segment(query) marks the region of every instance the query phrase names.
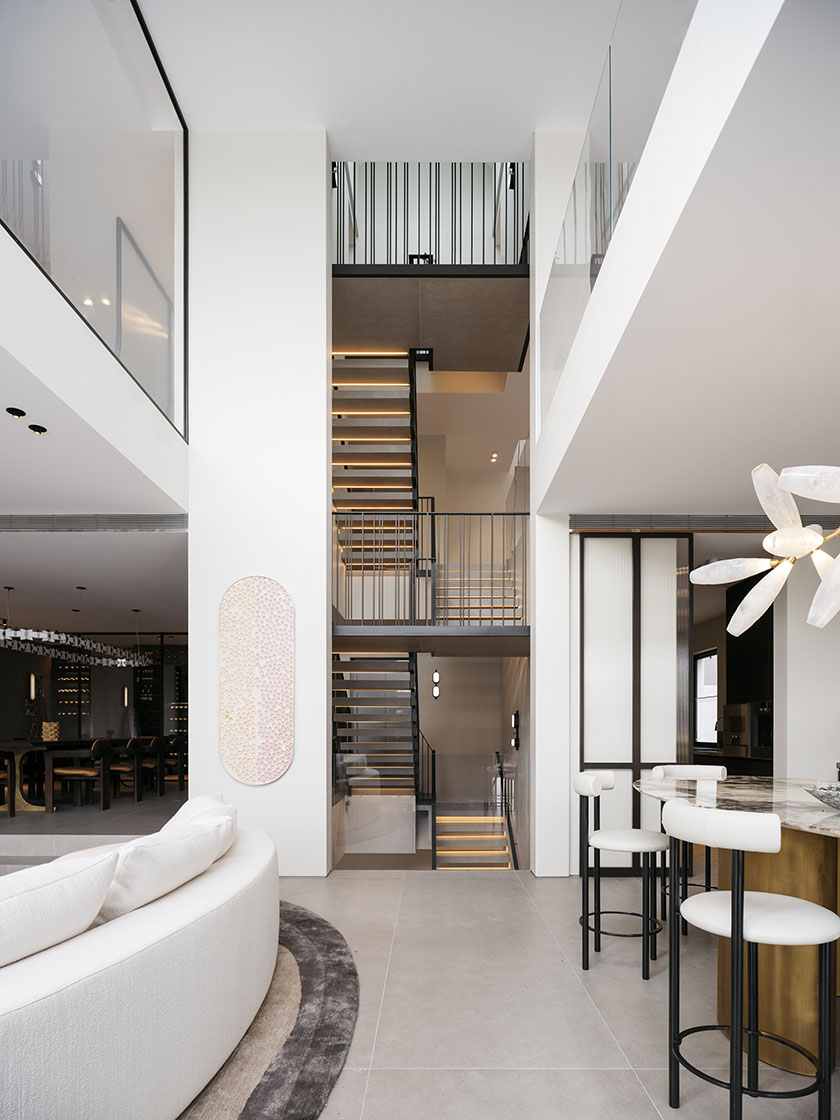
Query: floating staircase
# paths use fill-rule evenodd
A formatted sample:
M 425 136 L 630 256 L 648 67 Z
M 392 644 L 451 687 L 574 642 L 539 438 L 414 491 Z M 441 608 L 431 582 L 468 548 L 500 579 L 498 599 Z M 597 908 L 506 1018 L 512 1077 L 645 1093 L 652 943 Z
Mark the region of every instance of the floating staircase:
M 417 714 L 416 657 L 407 653 L 366 656 L 335 654 L 332 665 L 333 729 L 335 780 L 346 796 L 382 795 L 389 796 L 415 796 L 417 791 Z
M 340 554 L 346 570 L 357 571 L 391 566 L 388 555 L 393 553 L 393 567 L 414 553 L 416 525 L 412 515 L 417 509 L 417 468 L 416 401 L 412 362 L 408 353 L 403 357 L 380 358 L 340 357 L 333 358 L 332 443 L 333 451 L 332 474 L 333 506 L 336 511 L 363 515 L 345 522 L 339 536 Z
M 511 870 L 513 866 L 511 858 L 510 844 L 503 817 L 465 814 L 436 815 L 437 870 Z
M 477 626 L 523 624 L 523 614 L 520 594 L 510 571 L 497 568 L 482 568 L 473 567 L 462 569 L 454 568 L 448 569 L 435 580 L 435 614 L 440 623 L 448 625 L 456 624 Z

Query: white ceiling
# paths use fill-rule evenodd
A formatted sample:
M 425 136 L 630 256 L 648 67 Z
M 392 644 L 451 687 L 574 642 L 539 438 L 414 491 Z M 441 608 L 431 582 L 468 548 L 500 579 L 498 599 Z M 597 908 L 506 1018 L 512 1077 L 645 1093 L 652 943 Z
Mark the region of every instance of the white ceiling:
M 618 0 L 525 0 L 513 6 L 508 0 L 428 0 L 420 5 L 381 0 L 311 0 L 307 3 L 271 0 L 142 0 L 141 9 L 191 129 L 282 129 L 327 128 L 335 159 L 528 160 L 531 136 L 535 129 L 585 130 L 619 5 Z M 642 11 L 666 12 L 674 2 L 645 0 Z M 656 40 L 658 23 L 651 20 L 650 38 Z
M 418 432 L 420 436 L 442 435 L 446 437 L 446 461 L 447 483 L 457 485 L 457 476 L 484 474 L 491 476 L 508 474 L 518 439 L 527 438 L 529 421 L 528 408 L 528 372 L 518 373 L 507 374 L 503 393 L 418 393 Z M 498 453 L 498 462 L 492 465 L 489 458 L 494 451 Z M 467 380 L 470 375 L 465 373 L 454 375 Z
M 135 513 L 183 513 L 181 509 L 107 441 L 0 346 L 0 514 Z M 27 415 L 18 421 L 4 411 L 10 406 L 23 409 Z M 33 422 L 49 429 L 45 435 L 36 435 L 27 427 Z
M 838 461 L 837 420 L 840 410 L 840 325 L 835 264 L 840 257 L 840 227 L 834 218 L 840 169 L 840 133 L 835 122 L 840 86 L 836 55 L 840 39 L 840 5 L 802 0 L 785 5 L 662 257 L 552 485 L 544 509 L 565 512 L 760 513 L 750 482 L 750 469 L 764 460 L 776 466 Z
M 15 628 L 53 628 L 61 630 L 92 632 L 134 631 L 134 607 L 140 610 L 138 621 L 140 630 L 186 631 L 187 625 L 187 534 L 177 533 L 5 533 L 0 534 L 0 588 L 10 585 L 15 589 L 11 596 L 12 620 Z M 6 615 L 6 592 L 0 589 L 0 617 Z M 77 585 L 87 587 L 80 605 Z M 72 612 L 81 605 L 81 614 Z

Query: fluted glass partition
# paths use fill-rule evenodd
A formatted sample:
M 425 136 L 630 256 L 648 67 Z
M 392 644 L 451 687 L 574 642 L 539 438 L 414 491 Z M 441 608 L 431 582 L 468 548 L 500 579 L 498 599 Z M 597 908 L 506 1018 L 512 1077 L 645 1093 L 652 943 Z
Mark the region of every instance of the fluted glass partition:
M 186 131 L 130 0 L 8 0 L 3 4 L 0 48 L 0 220 L 179 431 L 185 432 L 184 302 L 184 191 Z

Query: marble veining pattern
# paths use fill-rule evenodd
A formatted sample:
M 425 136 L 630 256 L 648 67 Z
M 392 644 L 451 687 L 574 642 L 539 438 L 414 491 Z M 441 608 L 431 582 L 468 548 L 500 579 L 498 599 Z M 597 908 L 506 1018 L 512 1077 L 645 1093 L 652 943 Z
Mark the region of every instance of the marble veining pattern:
M 690 803 L 723 809 L 762 812 L 773 812 L 779 815 L 783 827 L 796 830 L 840 837 L 840 812 L 822 804 L 805 790 L 804 786 L 820 784 L 814 779 L 782 779 L 770 777 L 736 776 L 717 784 L 714 799 L 704 793 L 698 800 L 696 783 L 692 781 L 656 781 L 646 778 L 633 784 L 641 793 L 664 801 L 674 798 L 687 799 Z

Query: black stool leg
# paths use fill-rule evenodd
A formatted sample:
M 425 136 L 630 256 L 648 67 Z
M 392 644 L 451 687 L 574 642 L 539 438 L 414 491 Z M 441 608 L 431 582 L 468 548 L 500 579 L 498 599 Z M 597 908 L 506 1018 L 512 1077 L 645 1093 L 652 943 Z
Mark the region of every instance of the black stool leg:
M 649 877 L 650 854 L 645 851 L 642 855 L 642 978 L 647 981 L 650 976 L 650 917 L 649 908 L 650 900 Z
M 681 845 L 682 849 L 681 853 L 682 857 L 681 863 L 680 890 L 680 900 L 685 901 L 688 897 L 688 874 L 689 852 L 689 844 L 683 840 Z M 685 936 L 688 932 L 688 924 L 685 920 L 681 920 L 681 926 L 682 934 Z
M 818 1120 L 831 1120 L 831 1008 L 833 1003 L 831 977 L 831 945 L 827 943 L 819 945 L 819 1040 L 818 1044 L 819 1060 Z
M 742 1120 L 743 1034 L 743 1001 L 744 961 L 743 938 L 744 857 L 743 852 L 732 851 L 732 882 L 730 995 L 730 1120 Z
M 582 932 L 581 950 L 582 970 L 589 970 L 589 924 L 588 920 L 589 910 L 589 857 L 588 800 L 585 796 L 580 798 L 580 869 L 582 889 L 581 922 Z
M 660 896 L 660 914 L 662 921 L 667 920 L 667 852 L 663 850 L 661 854 L 661 873 Z
M 596 952 L 600 952 L 601 948 L 601 856 L 600 849 L 594 849 L 594 947 Z M 598 831 L 601 827 L 600 816 L 600 797 L 596 797 L 594 801 L 594 830 Z
M 705 891 L 708 892 L 711 890 L 711 848 L 707 845 L 705 848 L 705 879 L 704 883 Z
M 748 1064 L 747 1083 L 748 1089 L 753 1091 L 758 1089 L 758 948 L 758 944 L 747 942 L 747 949 L 748 1022 L 747 1026 L 748 1042 Z
M 672 906 L 671 919 L 669 927 L 669 1104 L 671 1108 L 679 1108 L 680 1093 L 679 1084 L 679 1063 L 677 1059 L 677 1048 L 679 1044 L 679 993 L 680 989 L 679 968 L 679 947 L 678 911 L 676 904 L 677 890 L 678 840 L 672 839 L 670 845 L 670 862 L 669 877 Z
M 601 858 L 600 849 L 594 849 L 594 872 L 593 876 L 594 894 L 594 948 L 596 952 L 601 952 Z
M 650 955 L 651 960 L 657 959 L 656 903 L 656 874 L 657 866 L 656 853 L 652 852 L 649 858 L 649 920 L 652 925 Z

